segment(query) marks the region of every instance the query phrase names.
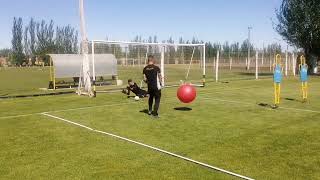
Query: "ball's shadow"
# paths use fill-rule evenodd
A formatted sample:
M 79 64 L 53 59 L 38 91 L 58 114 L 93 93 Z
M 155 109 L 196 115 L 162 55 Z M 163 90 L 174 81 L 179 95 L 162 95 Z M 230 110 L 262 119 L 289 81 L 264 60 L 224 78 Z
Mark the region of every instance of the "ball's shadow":
M 174 110 L 181 111 L 191 111 L 192 109 L 193 108 L 185 107 L 178 107 L 174 108 Z

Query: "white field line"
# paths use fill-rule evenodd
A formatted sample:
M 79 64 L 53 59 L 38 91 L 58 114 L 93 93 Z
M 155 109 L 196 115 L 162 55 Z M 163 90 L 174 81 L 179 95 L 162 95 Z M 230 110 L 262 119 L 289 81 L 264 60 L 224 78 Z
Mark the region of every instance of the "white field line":
M 76 108 L 66 109 L 58 110 L 43 112 L 34 113 L 17 115 L 4 116 L 0 117 L 0 119 L 6 119 L 22 117 L 30 116 L 39 114 L 44 113 L 45 113 L 64 112 L 77 110 L 81 110 L 94 108 L 105 107 L 119 106 L 124 105 L 133 104 L 136 102 L 127 102 L 125 103 L 111 104 L 92 106 L 88 106 Z M 238 101 L 229 100 L 223 99 L 219 99 L 215 98 L 205 97 L 207 99 L 219 101 L 224 102 L 234 103 L 251 105 L 255 105 L 254 103 L 250 103 Z M 292 108 L 286 107 L 282 107 L 282 106 L 278 108 L 289 110 L 299 111 L 315 113 L 320 113 L 320 111 L 311 110 L 307 109 Z M 226 91 L 225 89 L 221 88 L 222 91 L 211 90 L 214 92 L 210 93 L 201 93 L 201 95 L 209 95 L 220 94 Z M 234 90 L 241 89 L 243 88 L 233 88 Z M 172 102 L 170 101 L 165 101 L 168 102 Z
M 257 104 L 245 102 L 239 101 L 230 100 L 220 99 L 208 97 L 204 97 L 201 99 L 210 100 L 211 100 L 223 102 L 234 103 L 246 105 L 255 105 Z M 279 106 L 278 108 L 281 109 L 296 111 L 307 112 L 316 113 L 320 113 L 320 111 L 318 111 L 306 109 L 292 108 Z
M 179 155 L 162 149 L 149 145 L 133 140 L 123 137 L 110 133 L 109 133 L 91 128 L 87 126 L 77 123 L 74 122 L 57 116 L 51 115 L 47 113 L 41 113 L 42 115 L 56 119 L 63 121 L 70 124 L 84 128 L 90 131 L 91 131 L 106 135 L 119 139 L 132 143 L 151 149 L 165 154 L 171 155 L 171 156 L 179 158 L 205 167 L 218 171 L 234 176 L 240 178 L 249 180 L 253 180 L 253 179 L 236 173 L 219 168 L 202 162 L 198 161 Z
M 0 119 L 7 119 L 14 118 L 25 117 L 35 115 L 36 114 L 40 114 L 38 113 L 32 113 L 30 114 L 24 114 L 18 115 L 4 116 L 0 117 Z
M 64 112 L 78 110 L 89 109 L 93 108 L 106 107 L 118 106 L 132 104 L 136 102 L 125 102 L 127 103 L 110 104 L 102 105 L 92 106 L 88 106 L 76 108 L 65 109 L 49 111 L 45 112 L 41 112 L 26 114 L 16 115 L 4 116 L 0 117 L 0 119 L 6 119 L 22 117 L 31 116 L 43 113 L 49 113 L 60 112 Z M 219 91 L 214 91 L 213 89 L 213 91 L 218 93 Z M 220 90 L 220 88 L 218 89 Z M 222 90 L 221 92 L 223 92 Z M 205 93 L 204 95 L 206 95 Z M 209 95 L 208 93 L 207 95 Z
M 217 84 L 218 88 L 206 89 L 200 91 L 202 92 L 213 91 L 220 92 L 224 92 L 236 90 L 254 90 L 256 88 L 262 88 L 262 86 L 256 85 L 252 85 L 241 87 L 239 87 L 233 88 L 227 85 L 221 84 Z M 293 85 L 292 84 L 288 85 L 289 84 L 285 85 L 284 91 L 286 87 L 287 88 L 289 88 L 293 87 L 291 88 L 297 87 L 297 92 L 298 91 L 301 89 L 298 90 L 299 87 L 300 89 L 300 86 L 299 81 L 297 84 Z M 272 90 L 271 92 L 273 93 L 273 85 L 272 82 L 270 86 Z M 314 89 L 309 89 L 309 91 L 313 90 Z M 218 90 L 224 90 L 222 91 L 216 91 Z M 212 85 L 211 87 L 213 87 Z
M 83 107 L 75 108 L 68 109 L 56 110 L 46 112 L 42 112 L 39 114 L 43 113 L 47 113 L 62 112 L 69 111 L 80 110 L 89 109 L 103 107 L 108 107 L 119 106 L 123 105 L 134 104 L 135 102 L 133 101 L 131 102 L 120 103 L 112 104 L 99 105 L 93 106 L 87 106 Z
M 26 114 L 18 115 L 4 116 L 0 117 L 0 119 L 7 119 L 20 117 L 24 117 L 28 116 L 37 115 L 44 113 L 48 113 L 61 112 L 71 111 L 87 109 L 103 107 L 109 107 L 125 105 L 132 104 L 135 102 L 128 102 L 126 103 L 110 104 L 102 105 L 92 106 L 88 106 L 76 108 L 66 109 L 50 111 L 46 112 L 42 112 Z
M 307 109 L 292 108 L 284 107 L 281 106 L 278 108 L 283 109 L 297 111 L 307 112 L 314 113 L 320 113 L 320 111 L 311 110 Z

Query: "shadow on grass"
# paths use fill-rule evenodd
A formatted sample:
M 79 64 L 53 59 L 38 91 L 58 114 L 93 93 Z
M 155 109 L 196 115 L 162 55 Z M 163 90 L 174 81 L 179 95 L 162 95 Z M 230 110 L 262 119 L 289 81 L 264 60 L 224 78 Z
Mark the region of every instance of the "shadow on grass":
M 240 74 L 238 75 L 249 76 L 254 76 L 255 74 L 255 72 L 250 73 L 252 72 L 242 72 L 237 74 Z M 274 74 L 272 73 L 260 73 L 259 76 L 271 76 Z
M 301 102 L 302 103 L 304 101 L 292 98 L 283 98 L 288 101 L 292 101 Z
M 192 109 L 193 108 L 185 107 L 178 107 L 174 108 L 174 110 L 181 111 L 191 111 Z
M 259 103 L 256 105 L 260 105 L 259 106 L 273 109 L 277 109 L 279 107 L 276 105 L 271 105 L 267 103 Z
M 142 113 L 147 114 L 149 113 L 148 109 L 144 109 L 138 112 Z
M 285 98 L 285 100 L 289 101 L 293 101 L 301 103 L 307 103 L 308 102 L 305 98 L 305 100 L 290 98 Z

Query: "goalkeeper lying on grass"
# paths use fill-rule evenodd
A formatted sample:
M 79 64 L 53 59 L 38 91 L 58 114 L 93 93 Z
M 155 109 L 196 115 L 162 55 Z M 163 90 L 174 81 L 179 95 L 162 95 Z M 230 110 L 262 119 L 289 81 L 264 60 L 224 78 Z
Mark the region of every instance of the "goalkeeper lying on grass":
M 148 92 L 142 89 L 134 82 L 132 81 L 134 80 L 130 79 L 128 80 L 128 84 L 127 88 L 122 90 L 122 93 L 129 95 L 127 96 L 130 97 L 130 92 L 132 92 L 137 96 L 140 98 L 148 97 Z

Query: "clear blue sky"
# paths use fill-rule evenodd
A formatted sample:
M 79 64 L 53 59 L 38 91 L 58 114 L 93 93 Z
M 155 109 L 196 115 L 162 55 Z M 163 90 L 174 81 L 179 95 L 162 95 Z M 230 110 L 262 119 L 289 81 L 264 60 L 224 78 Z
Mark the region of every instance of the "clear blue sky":
M 205 41 L 216 41 L 225 42 L 242 41 L 247 38 L 247 27 L 252 25 L 252 42 L 262 48 L 263 43 L 277 42 L 281 38 L 274 30 L 272 24 L 272 18 L 275 22 L 275 9 L 280 6 L 281 0 L 85 0 L 85 11 L 89 39 L 105 39 L 107 35 L 111 40 L 132 40 L 135 35 L 140 35 L 146 38 L 149 36 L 157 35 L 159 40 L 168 39 L 171 35 L 176 41 L 180 36 L 186 39 L 190 39 L 194 36 Z M 78 29 L 79 25 L 78 8 L 78 0 L 1 0 L 0 13 L 0 48 L 10 47 L 12 22 L 14 16 L 22 17 L 26 24 L 32 16 L 38 20 L 44 19 L 47 20 L 53 19 L 56 25 L 65 25 L 70 24 Z M 283 41 L 281 45 L 286 45 Z

